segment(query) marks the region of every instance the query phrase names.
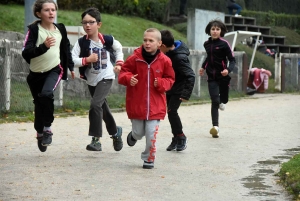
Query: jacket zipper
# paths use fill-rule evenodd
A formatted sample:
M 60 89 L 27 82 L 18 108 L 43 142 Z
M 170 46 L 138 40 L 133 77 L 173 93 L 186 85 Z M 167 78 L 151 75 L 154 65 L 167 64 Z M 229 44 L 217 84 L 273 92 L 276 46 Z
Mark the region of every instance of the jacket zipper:
M 150 108 L 150 70 L 151 64 L 157 60 L 157 56 L 149 65 L 146 61 L 139 59 L 136 60 L 139 61 L 146 63 L 148 68 L 147 81 L 148 82 L 147 89 L 147 109 L 146 120 L 150 119 L 149 118 Z
M 213 69 L 213 77 L 215 80 L 215 68 L 213 62 L 213 42 L 212 40 L 211 49 L 211 65 Z
M 148 81 L 147 96 L 148 96 L 147 101 L 147 115 L 146 117 L 147 121 L 149 117 L 150 105 L 150 64 L 146 64 L 148 65 Z

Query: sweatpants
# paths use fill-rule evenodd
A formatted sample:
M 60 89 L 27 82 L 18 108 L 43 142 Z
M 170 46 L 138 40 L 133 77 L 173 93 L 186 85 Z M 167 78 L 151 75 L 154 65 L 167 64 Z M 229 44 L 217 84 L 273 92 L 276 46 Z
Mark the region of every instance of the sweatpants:
M 107 131 L 109 135 L 113 135 L 117 133 L 117 130 L 115 121 L 113 117 L 106 99 L 112 85 L 113 80 L 111 79 L 102 79 L 96 86 L 92 86 L 88 85 L 88 88 L 92 97 L 89 112 L 89 122 L 90 122 L 88 135 L 91 136 L 98 137 L 102 137 L 103 130 L 102 129 L 102 120 L 105 122 Z
M 211 100 L 211 109 L 212 125 L 215 126 L 219 126 L 219 104 L 222 103 L 226 104 L 228 102 L 229 88 L 230 78 L 229 76 L 225 78 L 227 79 L 223 79 L 219 81 L 208 81 L 208 87 Z
M 145 120 L 131 119 L 132 125 L 132 135 L 134 139 L 139 140 L 141 140 L 145 135 L 146 140 L 146 144 L 144 152 L 141 153 L 141 159 L 144 161 L 150 162 L 154 162 L 156 155 L 156 136 L 158 133 L 158 131 L 160 120 Z
M 174 137 L 178 137 L 176 136 L 183 133 L 181 120 L 178 114 L 178 110 L 182 101 L 180 99 L 180 95 L 166 95 L 167 101 L 168 115 L 168 119 L 171 126 L 171 130 Z
M 53 92 L 57 87 L 61 79 L 63 74 L 63 70 L 60 65 L 55 67 L 49 71 L 41 73 L 38 73 L 30 71 L 27 77 L 27 82 L 29 86 L 33 98 L 34 108 L 34 116 L 35 114 L 34 123 L 34 127 L 37 133 L 43 133 L 44 127 L 50 127 L 54 120 L 54 96 Z

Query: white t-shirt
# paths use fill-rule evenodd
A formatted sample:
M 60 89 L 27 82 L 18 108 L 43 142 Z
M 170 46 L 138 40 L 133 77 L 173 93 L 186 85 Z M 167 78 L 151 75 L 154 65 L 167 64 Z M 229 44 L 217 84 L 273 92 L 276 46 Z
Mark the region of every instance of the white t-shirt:
M 90 45 L 90 51 L 94 51 L 94 52 L 98 53 L 98 62 L 92 63 L 94 64 L 89 64 L 87 69 L 85 71 L 85 75 L 87 78 L 87 84 L 91 86 L 96 86 L 98 82 L 102 80 L 103 79 L 115 79 L 115 74 L 113 70 L 113 65 L 110 61 L 110 53 L 104 49 L 103 50 L 103 45 L 100 40 L 96 42 L 96 41 L 91 40 Z M 79 57 L 80 53 L 80 47 L 78 41 L 77 41 L 74 46 L 72 50 L 72 56 L 74 63 L 74 67 L 78 67 L 82 66 L 82 58 Z M 119 53 L 117 55 L 117 60 L 123 60 L 122 46 L 121 45 L 117 40 L 114 40 L 113 47 L 118 50 Z
M 105 49 L 103 49 L 103 45 L 100 41 L 96 42 L 92 40 L 91 39 L 90 47 L 90 51 L 94 53 L 98 54 L 98 62 L 93 63 L 89 64 L 89 65 L 85 72 L 85 76 L 87 77 L 87 84 L 91 85 L 92 86 L 96 86 L 98 82 L 102 80 L 103 79 L 115 79 L 115 74 L 113 70 L 113 66 L 111 62 L 110 61 L 110 53 Z

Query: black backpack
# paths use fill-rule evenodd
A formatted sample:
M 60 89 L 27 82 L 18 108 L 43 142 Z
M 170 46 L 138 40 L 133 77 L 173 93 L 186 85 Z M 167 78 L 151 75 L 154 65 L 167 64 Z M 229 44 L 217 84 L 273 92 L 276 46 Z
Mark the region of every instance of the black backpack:
M 110 60 L 113 65 L 115 64 L 116 60 L 115 51 L 112 47 L 114 38 L 110 35 L 103 35 L 104 40 L 105 42 L 103 45 L 103 49 L 106 49 L 110 54 Z M 77 40 L 80 47 L 80 53 L 79 57 L 88 57 L 89 55 L 89 45 L 91 44 L 83 41 L 86 40 L 86 35 L 85 35 Z M 81 66 L 83 67 L 79 67 L 80 78 L 87 80 L 86 76 L 85 75 L 85 71 L 87 68 L 87 66 Z

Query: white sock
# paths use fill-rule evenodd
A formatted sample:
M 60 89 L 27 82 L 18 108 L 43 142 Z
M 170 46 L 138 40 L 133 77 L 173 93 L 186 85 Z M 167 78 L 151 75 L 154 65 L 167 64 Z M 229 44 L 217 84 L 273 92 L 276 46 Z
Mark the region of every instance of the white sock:
M 51 127 L 44 127 L 44 129 L 42 130 L 47 131 L 51 131 Z

